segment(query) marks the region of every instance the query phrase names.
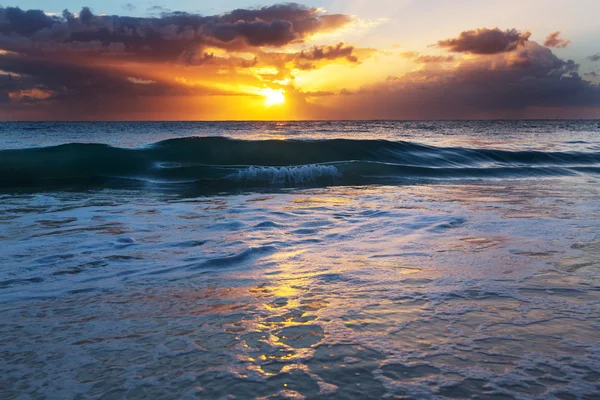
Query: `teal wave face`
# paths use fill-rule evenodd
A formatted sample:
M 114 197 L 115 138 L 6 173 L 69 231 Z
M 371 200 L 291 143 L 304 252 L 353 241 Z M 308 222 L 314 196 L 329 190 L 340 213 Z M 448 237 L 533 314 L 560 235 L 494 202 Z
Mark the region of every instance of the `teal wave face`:
M 100 144 L 68 144 L 51 147 L 0 151 L 0 187 L 9 188 L 29 186 L 74 184 L 101 185 L 117 181 L 148 181 L 162 183 L 192 183 L 221 186 L 228 188 L 279 185 L 302 185 L 363 184 L 411 179 L 482 179 L 486 178 L 564 176 L 580 174 L 597 174 L 600 169 L 600 152 L 549 152 L 525 150 L 517 151 L 456 147 L 438 147 L 403 141 L 333 139 L 329 140 L 276 140 L 248 141 L 216 137 L 191 137 L 163 141 L 143 148 L 127 149 Z

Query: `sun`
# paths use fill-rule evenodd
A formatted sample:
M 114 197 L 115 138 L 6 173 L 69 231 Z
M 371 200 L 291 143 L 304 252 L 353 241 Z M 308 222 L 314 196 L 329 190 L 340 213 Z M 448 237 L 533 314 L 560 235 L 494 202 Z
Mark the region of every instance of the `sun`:
M 260 94 L 265 97 L 265 106 L 271 106 L 283 104 L 285 102 L 284 89 L 275 89 L 267 88 L 262 90 L 261 90 Z

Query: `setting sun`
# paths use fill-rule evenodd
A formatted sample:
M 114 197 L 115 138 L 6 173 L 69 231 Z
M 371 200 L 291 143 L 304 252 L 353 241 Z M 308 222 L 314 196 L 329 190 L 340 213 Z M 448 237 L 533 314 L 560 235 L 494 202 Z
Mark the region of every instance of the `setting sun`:
M 279 89 L 275 90 L 275 89 L 268 88 L 261 91 L 260 94 L 265 97 L 265 106 L 272 106 L 281 104 L 285 102 L 284 89 Z

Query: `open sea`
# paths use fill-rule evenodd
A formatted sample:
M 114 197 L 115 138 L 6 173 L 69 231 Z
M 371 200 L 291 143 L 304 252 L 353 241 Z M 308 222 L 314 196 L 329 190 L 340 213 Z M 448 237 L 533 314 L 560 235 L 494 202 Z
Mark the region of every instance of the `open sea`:
M 469 399 L 600 399 L 600 121 L 430 121 L 412 122 L 350 122 L 0 123 L 0 399 Z

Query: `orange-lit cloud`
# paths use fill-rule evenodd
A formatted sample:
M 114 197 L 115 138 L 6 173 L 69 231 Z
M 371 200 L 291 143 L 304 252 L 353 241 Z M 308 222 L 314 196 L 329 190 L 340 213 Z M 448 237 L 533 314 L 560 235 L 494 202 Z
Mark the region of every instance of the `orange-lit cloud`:
M 569 40 L 564 39 L 560 38 L 561 32 L 562 31 L 556 31 L 551 33 L 547 36 L 547 37 L 544 42 L 544 46 L 548 47 L 559 48 L 565 48 L 569 45 L 571 41 Z
M 451 62 L 455 61 L 455 56 L 451 55 L 427 55 L 421 54 L 417 52 L 401 52 L 401 57 L 414 60 L 417 63 L 423 64 L 438 63 L 444 63 Z
M 66 11 L 62 16 L 48 15 L 38 10 L 23 11 L 17 8 L 0 8 L 0 118 L 5 119 L 210 119 L 467 118 L 527 117 L 533 108 L 539 116 L 548 108 L 550 117 L 557 116 L 556 110 L 576 109 L 600 110 L 600 87 L 580 77 L 578 63 L 558 58 L 551 50 L 533 41 L 529 32 L 514 29 L 484 28 L 464 31 L 453 38 L 439 40 L 434 46 L 403 50 L 398 58 L 398 51 L 358 46 L 345 38 L 354 25 L 363 27 L 358 16 L 328 13 L 321 9 L 287 3 L 254 9 L 239 9 L 212 17 L 178 12 L 166 12 L 157 17 L 147 18 L 96 15 L 85 7 L 77 16 Z M 555 47 L 565 42 L 557 33 Z
M 0 8 L 0 56 L 7 73 L 2 77 L 3 104 L 52 103 L 52 115 L 64 118 L 67 112 L 92 113 L 94 118 L 104 112 L 109 119 L 116 103 L 122 115 L 115 118 L 128 118 L 127 113 L 131 108 L 136 112 L 139 105 L 152 103 L 141 99 L 151 99 L 158 104 L 148 109 L 148 115 L 155 117 L 157 107 L 165 108 L 165 104 L 156 99 L 186 99 L 191 103 L 184 113 L 176 113 L 179 118 L 206 118 L 217 114 L 210 110 L 194 109 L 203 96 L 219 97 L 220 101 L 230 98 L 225 108 L 236 109 L 238 118 L 257 118 L 265 113 L 260 107 L 266 96 L 271 103 L 283 93 L 288 93 L 290 104 L 303 103 L 302 91 L 293 86 L 294 70 L 314 70 L 331 63 L 359 64 L 358 51 L 367 58 L 370 53 L 344 43 L 306 46 L 302 44 L 315 34 L 326 33 L 342 28 L 355 20 L 352 16 L 328 13 L 322 10 L 289 3 L 254 9 L 241 9 L 215 16 L 202 16 L 185 13 L 166 13 L 157 18 L 141 18 L 95 15 L 86 7 L 77 16 L 66 11 L 59 17 L 36 10 L 23 11 L 17 8 Z M 55 113 L 62 106 L 63 113 Z
M 356 91 L 340 91 L 336 103 L 339 110 L 338 118 L 349 117 L 357 113 L 364 113 L 373 118 L 425 119 L 482 118 L 527 118 L 529 110 L 546 108 L 553 111 L 549 116 L 576 115 L 572 110 L 581 107 L 600 107 L 600 88 L 582 79 L 577 72 L 579 67 L 575 62 L 561 60 L 548 49 L 534 42 L 527 42 L 517 50 L 461 60 L 457 66 L 443 67 L 435 63 L 399 76 L 390 76 L 378 83 L 365 86 Z M 556 114 L 562 108 L 566 114 Z

